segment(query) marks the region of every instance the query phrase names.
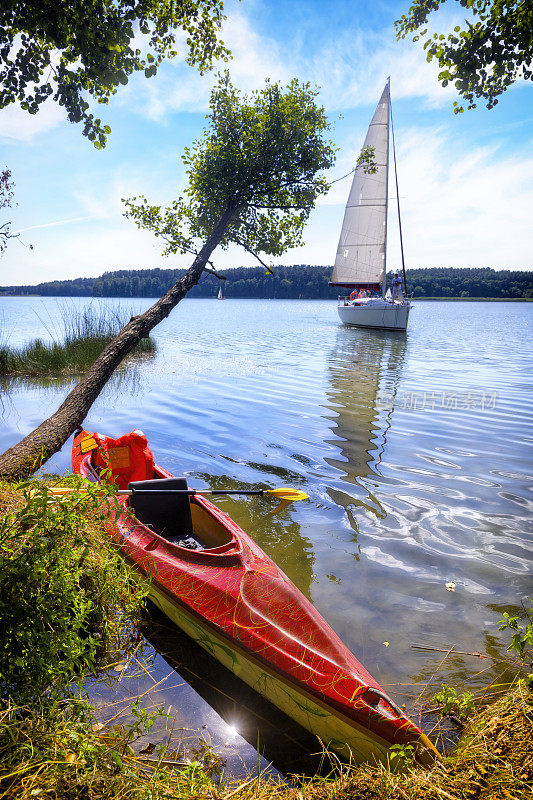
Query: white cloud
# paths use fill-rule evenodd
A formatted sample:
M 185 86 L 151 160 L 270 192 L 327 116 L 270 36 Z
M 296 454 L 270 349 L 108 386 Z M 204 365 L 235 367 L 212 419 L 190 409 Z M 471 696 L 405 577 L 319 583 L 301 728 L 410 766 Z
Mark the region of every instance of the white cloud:
M 257 32 L 242 8 L 229 12 L 221 37 L 234 56 L 228 64 L 220 63 L 218 69 L 229 68 L 234 84 L 247 92 L 262 85 L 267 77 L 284 82 L 296 76 L 321 87 L 321 100 L 330 111 L 348 109 L 374 102 L 381 92 L 388 76 L 392 76 L 394 99 L 419 98 L 429 107 L 450 106 L 456 92 L 451 84 L 444 90 L 437 79 L 438 67 L 433 63 L 427 63 L 424 49 L 409 39 L 397 42 L 393 26 L 378 33 L 354 27 L 341 33 L 336 28 L 331 35 L 326 31 L 322 41 L 311 43 L 297 32 L 283 43 Z M 214 73 L 202 77 L 185 65 L 181 58 L 162 67 L 156 80 L 146 80 L 142 75 L 135 78 L 128 89 L 121 94 L 121 103 L 132 103 L 138 112 L 151 119 L 165 121 L 169 114 L 184 111 L 192 112 L 207 110 Z M 453 25 L 457 19 L 449 16 L 441 22 L 444 31 Z
M 254 31 L 247 17 L 240 11 L 229 15 L 222 33 L 222 38 L 233 54 L 233 58 L 228 65 L 232 78 L 237 86 L 245 91 L 249 91 L 262 85 L 267 77 L 274 81 L 285 82 L 293 77 L 294 72 L 291 68 L 290 58 L 286 58 L 286 51 L 291 49 L 290 45 L 281 45 L 271 38 L 261 35 Z
M 11 105 L 1 111 L 0 116 L 0 138 L 8 142 L 13 141 L 32 142 L 36 137 L 57 127 L 67 119 L 63 108 L 48 99 L 41 107 L 37 114 L 31 115 L 17 106 Z
M 530 267 L 533 248 L 533 228 L 531 224 L 531 210 L 533 206 L 533 159 L 530 142 L 512 154 L 506 154 L 497 146 L 480 146 L 466 149 L 451 127 L 436 128 L 415 128 L 398 132 L 398 161 L 401 210 L 407 266 L 413 268 L 431 266 L 522 268 Z M 288 254 L 283 263 L 331 263 L 334 256 L 351 179 L 347 179 L 336 184 L 314 213 L 305 238 L 306 247 Z M 394 188 L 391 174 L 389 201 L 389 267 L 400 265 L 399 239 Z
M 0 281 L 3 285 L 14 284 L 35 284 L 41 281 L 71 279 L 77 277 L 97 276 L 109 270 L 144 268 L 154 267 L 169 268 L 175 265 L 160 258 L 161 246 L 150 232 L 138 231 L 132 223 L 126 220 L 119 219 L 110 223 L 98 223 L 73 225 L 58 232 L 52 227 L 33 233 L 30 240 L 35 249 L 19 248 L 14 241 L 10 251 L 11 268 L 2 274 Z
M 96 236 L 84 236 L 80 251 L 80 237 L 73 236 L 62 240 L 62 251 L 61 260 L 70 265 L 65 272 L 70 278 L 74 272 L 81 275 L 88 274 L 98 275 L 108 270 L 123 269 L 132 269 L 153 266 L 166 267 L 160 256 L 161 246 L 151 233 L 137 230 L 132 223 L 124 220 L 103 229 L 99 228 Z M 71 264 L 76 264 L 74 270 Z
M 395 100 L 419 97 L 430 107 L 449 105 L 456 92 L 451 85 L 443 90 L 437 79 L 437 68 L 426 61 L 424 51 L 410 42 L 395 42 L 393 30 L 387 30 L 379 34 L 358 30 L 353 30 L 343 35 L 342 40 L 327 42 L 311 58 L 301 57 L 298 72 L 321 87 L 321 98 L 329 110 L 341 110 L 374 103 L 383 90 L 387 77 L 391 76 L 392 92 Z
M 90 217 L 105 220 L 119 219 L 123 216 L 125 209 L 122 199 L 144 195 L 153 204 L 164 204 L 181 194 L 184 169 L 177 155 L 173 155 L 170 170 L 164 154 L 154 153 L 154 159 L 147 162 L 133 165 L 129 162 L 117 167 L 110 172 L 87 173 L 81 171 L 73 177 L 73 185 L 72 194 L 82 211 Z M 154 168 L 154 163 L 158 163 L 158 168 Z M 127 225 L 134 225 L 131 221 Z
M 45 210 L 36 209 L 31 225 L 26 225 L 22 240 L 26 247 L 14 240 L 0 264 L 0 284 L 32 284 L 48 280 L 99 275 L 108 270 L 176 266 L 175 261 L 160 257 L 164 243 L 148 231 L 139 231 L 132 220 L 124 219 L 121 198 L 145 193 L 151 200 L 164 203 L 179 194 L 179 165 L 163 174 L 153 169 L 151 161 L 146 166 L 127 163 L 110 171 L 89 171 L 82 166 L 71 174 L 69 183 L 63 188 L 71 199 L 72 217 L 51 221 Z M 30 242 L 34 246 L 32 251 L 27 246 Z
M 292 77 L 291 71 L 284 63 L 283 54 L 277 42 L 254 31 L 249 20 L 239 9 L 228 15 L 223 27 L 221 38 L 232 53 L 232 58 L 228 63 L 219 62 L 212 73 L 200 77 L 196 70 L 188 68 L 181 56 L 163 66 L 156 78 L 146 80 L 142 74 L 131 80 L 128 88 L 121 93 L 120 103 L 130 105 L 138 112 L 150 119 L 165 122 L 171 114 L 182 112 L 195 112 L 208 110 L 210 92 L 214 82 L 216 71 L 229 68 L 234 85 L 242 90 L 249 91 L 262 85 L 267 77 L 273 80 L 286 81 Z
M 24 233 L 28 231 L 35 230 L 43 229 L 45 228 L 63 226 L 88 221 L 94 219 L 94 216 L 84 216 L 80 217 L 71 218 L 38 224 L 34 225 L 24 228 L 20 229 L 17 233 Z
M 494 147 L 477 147 L 466 151 L 449 130 L 414 130 L 405 134 L 398 154 L 400 174 L 400 198 L 404 194 L 402 221 L 405 228 L 407 250 L 412 266 L 459 266 L 528 267 L 533 249 L 533 229 L 531 225 L 531 210 L 533 206 L 533 158 L 530 145 L 512 154 L 506 154 Z

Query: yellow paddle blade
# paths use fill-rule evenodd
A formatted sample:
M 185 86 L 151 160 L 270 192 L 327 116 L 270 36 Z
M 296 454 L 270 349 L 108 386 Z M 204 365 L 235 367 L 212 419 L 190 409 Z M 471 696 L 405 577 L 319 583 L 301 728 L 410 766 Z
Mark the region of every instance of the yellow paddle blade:
M 291 488 L 287 487 L 282 487 L 275 489 L 269 490 L 265 490 L 265 494 L 271 494 L 283 500 L 286 500 L 290 502 L 301 500 L 309 499 L 309 496 L 305 493 L 301 491 Z
M 71 494 L 75 492 L 79 494 L 87 493 L 87 489 L 75 487 L 47 487 L 48 493 L 53 495 L 60 496 L 65 496 Z

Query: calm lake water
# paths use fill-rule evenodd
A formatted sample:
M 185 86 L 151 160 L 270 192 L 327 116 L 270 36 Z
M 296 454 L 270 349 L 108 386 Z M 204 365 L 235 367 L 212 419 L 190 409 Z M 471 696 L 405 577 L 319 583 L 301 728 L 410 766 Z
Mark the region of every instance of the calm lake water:
M 503 611 L 516 611 L 522 599 L 531 596 L 532 480 L 533 304 L 415 302 L 407 335 L 347 329 L 339 324 L 335 303 L 323 301 L 186 300 L 155 331 L 157 355 L 112 381 L 90 411 L 86 426 L 114 436 L 138 427 L 146 434 L 159 463 L 176 474 L 187 474 L 191 486 L 217 488 L 291 485 L 305 490 L 312 498 L 271 517 L 272 502 L 259 498 L 227 498 L 219 503 L 285 571 L 392 696 L 412 710 L 425 683 L 479 686 L 499 672 L 491 660 L 453 654 L 439 667 L 448 649 L 503 654 L 508 641 L 496 628 Z M 245 731 L 254 746 L 266 725 L 253 697 L 232 696 L 232 686 L 213 676 L 213 665 L 200 669 L 202 658 L 177 637 L 178 676 L 159 653 L 169 649 L 169 633 L 153 634 L 143 657 L 149 659 L 155 681 L 166 679 L 158 689 L 158 703 L 169 705 L 193 740 L 198 728 L 227 759 L 229 772 L 255 764 L 254 749 L 238 734 Z M 3 387 L 0 445 L 4 450 L 55 410 L 67 389 L 58 381 L 24 382 Z M 0 297 L 4 336 L 16 344 L 59 328 L 59 301 L 54 299 Z M 151 680 L 140 670 L 120 683 L 122 692 L 146 691 Z M 53 470 L 70 470 L 70 443 L 52 461 Z M 104 301 L 136 312 L 149 306 L 149 300 Z M 444 652 L 413 650 L 411 644 L 442 648 Z M 288 768 L 280 754 L 273 753 L 275 765 Z M 89 302 L 83 299 L 70 302 L 76 308 Z

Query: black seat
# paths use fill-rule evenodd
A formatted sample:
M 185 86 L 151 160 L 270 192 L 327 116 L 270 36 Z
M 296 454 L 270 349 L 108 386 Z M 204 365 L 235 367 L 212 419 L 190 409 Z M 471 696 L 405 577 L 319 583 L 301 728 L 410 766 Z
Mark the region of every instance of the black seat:
M 151 527 L 155 532 L 171 541 L 195 539 L 192 522 L 189 494 L 184 493 L 158 494 L 149 490 L 188 490 L 186 478 L 166 478 L 131 482 L 128 487 L 133 490 L 129 503 L 136 517 L 144 524 Z

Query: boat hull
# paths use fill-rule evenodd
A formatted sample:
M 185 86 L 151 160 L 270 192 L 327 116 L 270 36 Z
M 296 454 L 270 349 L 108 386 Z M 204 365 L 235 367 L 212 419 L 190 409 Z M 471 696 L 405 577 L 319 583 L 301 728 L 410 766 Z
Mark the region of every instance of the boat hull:
M 341 320 L 344 325 L 356 327 L 373 328 L 402 331 L 406 331 L 408 323 L 410 309 L 410 305 L 391 304 L 387 307 L 380 306 L 374 307 L 366 305 L 351 305 L 347 304 L 338 306 L 338 313 Z
M 153 583 L 149 590 L 149 597 L 163 613 L 201 647 L 235 675 L 308 731 L 319 738 L 321 742 L 346 759 L 356 763 L 386 763 L 390 743 L 374 735 L 370 736 L 367 730 L 332 709 L 239 647 L 235 642 L 231 642 L 193 615 Z
M 148 581 L 149 596 L 163 613 L 204 649 L 247 684 L 335 751 L 355 762 L 387 762 L 388 750 L 392 744 L 415 744 L 422 763 L 432 763 L 436 751 L 427 738 L 383 692 L 381 688 L 297 588 L 235 522 L 199 494 L 190 500 L 194 532 L 204 537 L 203 549 L 191 550 L 148 527 L 134 517 L 126 496 L 119 491 L 118 504 L 111 509 L 107 530 L 120 547 L 122 554 L 136 569 L 142 581 Z M 82 441 L 104 438 L 83 432 L 75 438 L 73 449 L 73 469 L 91 480 L 97 479 L 91 453 L 83 453 Z M 153 479 L 173 479 L 168 472 L 153 464 Z M 111 440 L 116 456 L 118 441 Z

